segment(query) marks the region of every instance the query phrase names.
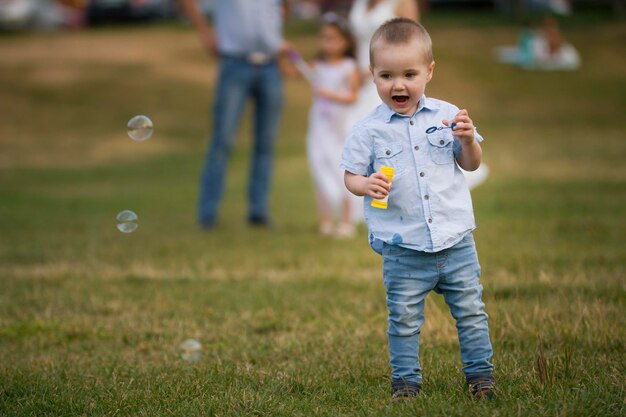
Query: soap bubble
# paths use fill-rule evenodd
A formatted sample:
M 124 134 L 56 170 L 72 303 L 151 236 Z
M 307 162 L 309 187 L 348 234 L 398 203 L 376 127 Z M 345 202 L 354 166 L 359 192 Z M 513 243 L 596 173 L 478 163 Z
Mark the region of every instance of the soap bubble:
M 128 123 L 128 129 L 127 131 L 130 138 L 136 141 L 144 141 L 150 138 L 153 134 L 153 123 L 149 117 L 142 115 L 138 115 L 130 119 Z
M 116 218 L 118 222 L 117 226 L 118 230 L 124 233 L 133 233 L 138 227 L 138 223 L 137 225 L 138 218 L 137 214 L 130 210 L 124 210 L 117 214 Z
M 123 233 L 131 233 L 135 231 L 138 227 L 138 223 L 127 222 L 129 223 L 119 223 L 117 226 L 118 230 L 122 232 Z
M 136 213 L 130 210 L 125 210 L 117 214 L 117 220 L 121 222 L 126 222 L 137 221 L 138 217 Z
M 181 358 L 186 361 L 191 363 L 196 362 L 200 359 L 202 346 L 197 340 L 193 339 L 188 339 L 181 343 L 180 347 L 181 353 Z

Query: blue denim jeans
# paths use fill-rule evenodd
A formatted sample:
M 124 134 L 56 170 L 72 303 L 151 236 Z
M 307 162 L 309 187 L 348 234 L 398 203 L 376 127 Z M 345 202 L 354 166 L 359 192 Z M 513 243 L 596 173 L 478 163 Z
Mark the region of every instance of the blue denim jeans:
M 210 225 L 215 222 L 223 192 L 229 157 L 234 144 L 234 140 L 246 102 L 251 98 L 254 103 L 254 140 L 252 160 L 249 176 L 248 195 L 250 217 L 266 218 L 268 209 L 268 197 L 271 181 L 273 158 L 273 146 L 279 122 L 282 105 L 282 80 L 277 63 L 273 61 L 265 65 L 254 65 L 243 59 L 223 56 L 220 60 L 217 87 L 214 102 L 212 141 L 207 153 L 201 178 L 198 206 L 198 218 L 201 225 Z
M 491 375 L 493 366 L 489 361 L 493 354 L 489 334 L 487 318 L 481 298 L 482 286 L 479 281 L 480 269 L 472 233 L 468 233 L 459 243 L 450 248 L 434 253 L 419 252 L 394 245 L 384 244 L 382 251 L 384 283 L 386 289 L 389 318 L 388 337 L 393 380 L 409 381 L 421 384 L 422 374 L 418 356 L 420 330 L 424 320 L 424 308 L 425 298 L 432 289 L 443 295 L 455 320 L 458 333 L 464 372 L 468 380 L 481 376 Z

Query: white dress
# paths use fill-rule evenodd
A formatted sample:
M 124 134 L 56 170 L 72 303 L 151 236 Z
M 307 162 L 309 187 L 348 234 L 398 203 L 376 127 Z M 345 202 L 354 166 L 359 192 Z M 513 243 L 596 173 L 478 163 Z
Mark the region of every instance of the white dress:
M 395 12 L 400 0 L 384 0 L 368 11 L 368 0 L 355 0 L 349 14 L 349 21 L 357 42 L 357 59 L 360 73 L 369 71 L 369 42 L 374 33 L 379 26 L 396 16 Z M 381 104 L 381 100 L 377 93 L 373 80 L 368 79 L 360 89 L 357 102 L 352 107 L 346 122 L 351 126 L 371 112 L 376 107 Z M 462 170 L 469 188 L 472 189 L 484 182 L 488 175 L 488 168 L 483 162 L 478 169 L 472 172 Z
M 383 0 L 370 10 L 368 10 L 368 4 L 369 0 L 355 0 L 349 14 L 349 21 L 357 42 L 357 59 L 359 71 L 363 73 L 369 72 L 369 44 L 372 36 L 379 26 L 396 16 L 395 11 L 397 7 L 399 0 Z M 348 123 L 352 125 L 368 114 L 376 107 L 381 104 L 381 100 L 377 93 L 374 83 L 371 78 L 366 80 L 360 89 L 357 101 L 352 107 Z
M 348 133 L 348 126 L 344 123 L 351 106 L 322 98 L 316 96 L 310 111 L 307 138 L 307 153 L 310 167 L 317 189 L 325 200 L 329 202 L 335 209 L 339 208 L 343 199 L 351 195 L 344 185 L 343 172 L 339 167 L 345 139 Z M 316 61 L 314 68 L 315 87 L 340 93 L 348 93 L 350 89 L 349 79 L 356 69 L 356 64 L 354 60 L 347 58 L 333 64 L 320 61 Z

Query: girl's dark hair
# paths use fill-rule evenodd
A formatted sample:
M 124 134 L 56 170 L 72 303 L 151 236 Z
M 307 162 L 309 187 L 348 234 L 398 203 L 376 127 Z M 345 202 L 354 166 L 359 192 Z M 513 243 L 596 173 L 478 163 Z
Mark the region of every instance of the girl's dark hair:
M 348 47 L 344 53 L 344 57 L 355 59 L 356 57 L 356 40 L 347 21 L 336 13 L 332 12 L 328 12 L 323 15 L 322 20 L 322 26 L 332 26 L 336 28 L 348 43 Z M 323 51 L 319 51 L 316 56 L 317 59 L 322 60 L 325 58 Z

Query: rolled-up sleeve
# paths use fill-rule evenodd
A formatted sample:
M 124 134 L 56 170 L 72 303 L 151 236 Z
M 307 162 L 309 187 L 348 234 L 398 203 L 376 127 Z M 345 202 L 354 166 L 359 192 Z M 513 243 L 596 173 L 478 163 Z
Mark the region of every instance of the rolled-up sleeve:
M 349 133 L 344 146 L 340 168 L 351 173 L 364 176 L 368 174 L 368 169 L 373 161 L 373 150 L 372 141 L 365 127 L 356 125 L 352 128 Z

